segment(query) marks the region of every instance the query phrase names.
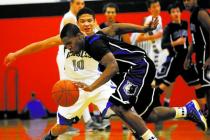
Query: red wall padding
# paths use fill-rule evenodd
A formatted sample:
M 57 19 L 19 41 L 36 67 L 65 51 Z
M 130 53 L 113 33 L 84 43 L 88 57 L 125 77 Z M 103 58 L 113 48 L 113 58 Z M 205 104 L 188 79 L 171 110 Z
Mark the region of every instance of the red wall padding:
M 38 53 L 31 55 L 22 57 L 17 60 L 11 67 L 18 67 L 19 77 L 19 111 L 21 111 L 30 98 L 30 91 L 37 91 L 37 98 L 39 98 L 50 111 L 55 112 L 57 107 L 55 103 L 52 101 L 51 94 L 51 88 L 53 84 L 59 79 L 57 66 L 56 61 L 57 47 Z M 62 17 L 60 16 L 55 16 L 53 17 L 25 18 L 3 19 L 0 20 L 0 64 L 1 62 L 0 69 L 0 110 L 3 110 L 4 106 L 3 83 L 3 79 L 6 68 L 3 64 L 3 59 L 6 54 L 22 48 L 27 45 L 33 42 L 39 41 L 46 38 L 58 34 L 60 21 Z M 172 101 L 172 105 L 183 105 L 187 101 L 194 97 L 194 92 L 192 88 L 187 87 L 181 78 L 178 78 L 173 92 Z M 118 19 L 119 22 L 127 22 L 139 24 L 142 23 L 144 17 L 148 15 L 148 13 L 122 13 L 124 14 L 119 14 Z M 169 16 L 167 12 L 162 12 L 161 14 L 163 21 L 164 26 L 169 20 Z M 100 13 L 97 17 L 98 24 L 102 22 L 105 17 Z M 189 13 L 185 12 L 183 14 L 183 19 L 189 19 Z M 15 102 L 10 102 L 10 107 L 13 108 Z M 10 97 L 14 96 L 10 92 Z

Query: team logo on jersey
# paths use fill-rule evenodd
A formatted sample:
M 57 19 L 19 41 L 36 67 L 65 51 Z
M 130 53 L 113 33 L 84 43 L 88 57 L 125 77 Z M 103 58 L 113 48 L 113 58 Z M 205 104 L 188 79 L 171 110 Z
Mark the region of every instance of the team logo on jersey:
M 188 35 L 187 30 L 183 29 L 181 30 L 179 30 L 173 33 L 173 38 L 187 37 Z
M 124 86 L 123 88 L 124 92 L 128 95 L 134 95 L 135 94 L 138 87 L 138 86 L 134 84 L 129 81 L 127 81 L 127 82 Z

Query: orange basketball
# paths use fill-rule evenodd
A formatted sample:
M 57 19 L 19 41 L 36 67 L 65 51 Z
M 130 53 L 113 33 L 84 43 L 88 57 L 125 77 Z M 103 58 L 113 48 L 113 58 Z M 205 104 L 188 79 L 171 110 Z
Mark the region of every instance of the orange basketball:
M 79 96 L 79 91 L 78 87 L 69 80 L 61 80 L 57 82 L 56 82 L 53 87 L 52 90 L 52 97 L 55 102 L 59 105 L 64 107 L 68 107 L 71 106 L 78 100 Z

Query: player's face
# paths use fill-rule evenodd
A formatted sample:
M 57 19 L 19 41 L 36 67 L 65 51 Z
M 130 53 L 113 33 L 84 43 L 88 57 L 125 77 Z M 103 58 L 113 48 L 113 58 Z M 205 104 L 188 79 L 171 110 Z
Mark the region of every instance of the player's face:
M 150 8 L 148 8 L 148 10 L 151 14 L 153 16 L 158 16 L 160 14 L 161 8 L 160 3 L 158 2 L 154 3 L 153 2 L 150 6 Z
M 196 6 L 197 0 L 183 0 L 185 8 L 188 10 L 191 10 L 194 6 L 195 4 Z
M 74 9 L 75 13 L 78 13 L 80 9 L 84 8 L 85 5 L 84 0 L 74 0 L 71 4 L 72 8 Z
M 170 15 L 172 22 L 180 22 L 181 18 L 181 13 L 180 8 L 176 7 L 178 8 L 172 8 L 170 12 Z
M 68 38 L 70 37 L 64 37 L 62 40 L 66 48 L 70 50 L 73 54 L 75 54 L 79 53 L 82 48 L 84 45 L 84 37 L 81 35 L 77 35 L 79 36 Z
M 115 22 L 116 17 L 117 13 L 115 8 L 111 7 L 107 7 L 105 13 L 105 14 L 107 21 L 111 22 Z
M 77 22 L 78 25 L 81 31 L 85 33 L 87 35 L 92 35 L 94 32 L 95 20 L 93 16 L 89 14 L 84 14 L 80 16 Z

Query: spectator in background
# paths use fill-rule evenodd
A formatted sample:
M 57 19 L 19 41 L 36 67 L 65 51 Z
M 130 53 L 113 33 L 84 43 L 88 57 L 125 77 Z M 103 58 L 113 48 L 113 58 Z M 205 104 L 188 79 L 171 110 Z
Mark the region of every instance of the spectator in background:
M 29 114 L 29 119 L 34 119 L 43 118 L 47 117 L 47 111 L 44 106 L 41 102 L 41 101 L 36 98 L 36 93 L 32 91 L 31 94 L 31 100 L 29 101 L 24 109 L 23 114 Z
M 103 12 L 106 18 L 106 21 L 100 24 L 100 28 L 102 29 L 106 27 L 110 26 L 115 23 L 119 23 L 116 20 L 117 14 L 119 11 L 119 7 L 114 3 L 106 3 L 108 4 L 104 5 L 103 10 Z M 130 44 L 130 38 L 129 34 L 126 34 L 122 35 L 117 35 L 113 37 L 112 38 L 123 41 Z

